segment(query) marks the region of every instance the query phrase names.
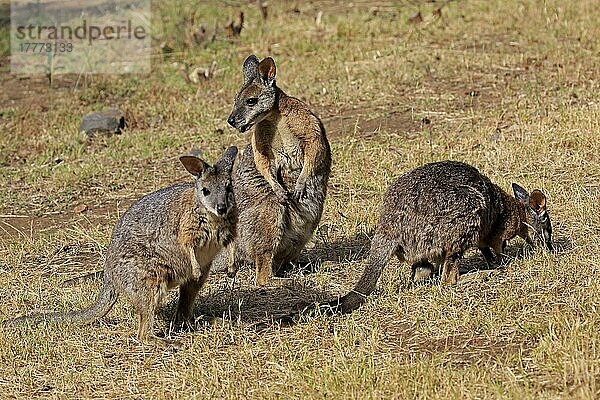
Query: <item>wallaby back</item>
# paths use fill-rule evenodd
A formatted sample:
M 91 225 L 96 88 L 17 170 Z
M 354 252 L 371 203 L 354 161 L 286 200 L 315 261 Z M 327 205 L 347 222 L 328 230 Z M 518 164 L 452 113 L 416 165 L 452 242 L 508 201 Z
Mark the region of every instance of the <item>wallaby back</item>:
M 458 262 L 465 250 L 474 247 L 480 248 L 487 260 L 492 255 L 490 247 L 499 257 L 507 241 L 518 235 L 527 237 L 528 210 L 524 203 L 509 195 L 472 166 L 457 161 L 443 161 L 422 166 L 406 173 L 393 182 L 385 195 L 380 217 L 370 249 L 364 273 L 352 292 L 332 304 L 345 312 L 351 311 L 360 305 L 374 289 L 383 269 L 394 254 L 402 261 L 407 261 L 413 265 L 413 278 L 418 269 L 433 267 L 432 263 L 443 264 L 442 283 L 455 283 L 458 278 Z
M 231 184 L 231 171 L 238 150 L 232 146 L 214 167 L 195 157 L 182 157 L 181 161 L 189 172 L 196 177 L 195 183 L 178 184 L 146 195 L 131 206 L 118 221 L 113 231 L 105 259 L 103 285 L 95 304 L 85 310 L 66 313 L 40 314 L 26 316 L 4 322 L 10 324 L 25 322 L 61 321 L 90 322 L 105 315 L 112 307 L 120 294 L 125 294 L 133 304 L 140 317 L 139 339 L 144 341 L 153 335 L 154 313 L 161 300 L 169 289 L 180 286 L 180 299 L 175 323 L 186 323 L 192 316 L 194 298 L 206 280 L 212 260 L 217 252 L 233 240 L 237 221 L 237 214 Z

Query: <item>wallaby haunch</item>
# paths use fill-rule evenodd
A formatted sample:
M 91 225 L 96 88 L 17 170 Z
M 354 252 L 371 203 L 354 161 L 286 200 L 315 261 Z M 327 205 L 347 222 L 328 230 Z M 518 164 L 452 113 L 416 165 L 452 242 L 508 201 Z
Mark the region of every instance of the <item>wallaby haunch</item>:
M 236 239 L 229 251 L 222 251 L 214 264 L 227 263 L 230 275 L 235 274 L 240 263 L 254 264 L 256 271 L 256 283 L 261 286 L 267 284 L 273 273 L 286 263 L 296 260 L 316 228 L 321 218 L 331 166 L 331 156 L 330 147 L 321 121 L 302 101 L 286 95 L 275 83 L 276 67 L 272 58 L 266 58 L 259 62 L 256 56 L 250 55 L 243 64 L 244 83 L 236 98 L 228 123 L 243 132 L 253 127 L 251 142 L 240 157 L 237 169 L 233 177 L 233 186 L 239 210 L 239 220 Z
M 535 190 L 530 194 L 520 186 L 513 183 L 514 198 L 508 194 L 473 167 L 461 162 L 443 161 L 424 165 L 406 173 L 393 182 L 385 195 L 379 222 L 376 228 L 362 277 L 351 292 L 329 304 L 334 311 L 350 312 L 360 306 L 374 289 L 382 272 L 393 254 L 400 260 L 412 263 L 412 279 L 429 274 L 434 270 L 433 263 L 441 265 L 441 282 L 449 284 L 457 283 L 459 275 L 459 261 L 466 249 L 478 247 L 489 264 L 496 264 L 508 241 L 518 235 L 530 243 L 540 243 L 553 250 L 551 238 L 551 223 L 546 207 L 546 197 L 541 191 Z
M 89 323 L 107 314 L 115 303 L 119 295 L 125 295 L 133 304 L 140 319 L 138 337 L 140 341 L 155 340 L 153 326 L 156 309 L 169 289 L 180 286 L 180 295 L 175 320 L 176 324 L 193 322 L 193 308 L 196 295 L 207 279 L 212 260 L 218 251 L 233 240 L 237 221 L 237 211 L 231 185 L 231 174 L 237 148 L 231 146 L 213 168 L 197 157 L 184 156 L 179 159 L 190 174 L 196 177 L 195 183 L 179 184 L 148 194 L 132 205 L 123 215 L 115 226 L 104 263 L 103 286 L 95 304 L 84 310 L 65 313 L 37 314 L 4 321 L 5 326 L 23 322 L 66 321 Z

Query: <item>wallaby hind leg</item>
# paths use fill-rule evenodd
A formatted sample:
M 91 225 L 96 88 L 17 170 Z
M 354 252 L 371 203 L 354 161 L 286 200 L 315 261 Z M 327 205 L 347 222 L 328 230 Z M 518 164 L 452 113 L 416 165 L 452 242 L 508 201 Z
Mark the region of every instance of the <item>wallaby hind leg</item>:
M 500 257 L 499 255 L 497 258 L 489 247 L 480 247 L 479 249 L 483 256 L 487 264 L 488 268 L 492 269 L 493 268 L 497 268 L 499 264 L 498 262 Z
M 156 311 L 150 308 L 141 309 L 141 307 L 138 311 L 139 319 L 138 340 L 143 343 L 147 343 L 152 335 L 153 337 L 154 313 Z
M 441 284 L 456 284 L 458 280 L 459 276 L 459 261 L 462 257 L 462 253 L 453 253 L 446 256 L 443 265 L 442 269 Z
M 433 274 L 434 270 L 434 266 L 428 260 L 423 260 L 412 264 L 412 268 L 411 279 L 414 282 L 421 282 L 426 280 L 430 278 Z
M 174 323 L 177 328 L 183 327 L 185 325 L 192 327 L 194 320 L 194 308 L 195 300 L 199 291 L 202 287 L 206 279 L 207 274 L 203 274 L 200 279 L 187 282 L 180 287 L 180 292 L 177 310 Z
M 227 274 L 229 278 L 234 278 L 239 270 L 239 261 L 240 257 L 236 254 L 237 252 L 237 246 L 235 242 L 233 242 L 226 248 L 228 260 L 227 265 Z
M 156 311 L 167 291 L 166 282 L 154 279 L 148 279 L 143 283 L 128 288 L 127 293 L 133 304 L 139 317 L 139 321 L 138 340 L 143 343 L 154 342 L 161 339 L 155 336 L 154 329 L 155 315 Z
M 256 275 L 256 282 L 258 286 L 263 286 L 267 285 L 273 274 L 272 267 L 272 258 L 271 254 L 262 254 L 255 257 Z

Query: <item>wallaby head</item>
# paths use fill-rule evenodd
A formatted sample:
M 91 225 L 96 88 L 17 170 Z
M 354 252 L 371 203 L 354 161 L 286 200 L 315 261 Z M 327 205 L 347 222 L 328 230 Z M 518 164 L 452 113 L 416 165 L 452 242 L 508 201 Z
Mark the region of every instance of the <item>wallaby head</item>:
M 274 60 L 270 57 L 268 57 L 259 62 L 258 58 L 254 55 L 250 55 L 245 61 L 243 65 L 244 84 L 236 97 L 233 109 L 228 119 L 228 123 L 241 132 L 245 132 L 255 124 L 266 118 L 275 105 L 277 100 L 276 75 L 276 68 Z
M 198 203 L 202 204 L 209 211 L 218 216 L 223 216 L 227 214 L 235 204 L 233 191 L 231 181 L 231 176 L 234 163 L 238 150 L 235 146 L 230 146 L 219 161 L 212 167 L 200 158 L 193 156 L 183 156 L 179 159 L 188 172 L 196 178 L 196 194 Z
M 525 221 L 522 222 L 524 226 L 519 235 L 524 238 L 529 244 L 535 244 L 544 245 L 549 251 L 553 251 L 552 238 L 551 240 L 552 230 L 551 221 L 546 206 L 546 196 L 539 190 L 535 190 L 529 193 L 523 188 L 514 182 L 512 185 L 515 197 L 520 203 L 524 205 L 525 211 Z

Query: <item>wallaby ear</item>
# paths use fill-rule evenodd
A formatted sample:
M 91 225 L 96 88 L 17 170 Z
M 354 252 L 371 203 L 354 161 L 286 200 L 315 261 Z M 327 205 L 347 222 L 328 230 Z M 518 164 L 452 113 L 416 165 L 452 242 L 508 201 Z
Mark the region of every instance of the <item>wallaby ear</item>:
M 515 198 L 521 202 L 525 204 L 529 204 L 529 193 L 522 187 L 515 183 L 513 183 L 512 186 Z
M 233 168 L 234 162 L 236 157 L 238 153 L 238 150 L 236 146 L 230 146 L 226 151 L 221 159 L 215 164 L 215 168 L 221 171 L 225 171 L 230 174 Z
M 267 57 L 260 62 L 258 66 L 258 74 L 261 79 L 266 86 L 272 86 L 275 82 L 276 72 L 276 68 L 274 60 L 270 57 Z
M 529 203 L 530 207 L 540 215 L 542 215 L 546 210 L 546 197 L 543 192 L 540 192 L 542 191 L 535 189 L 537 190 L 532 191 L 532 192 L 530 196 Z
M 244 83 L 247 84 L 254 80 L 257 77 L 259 61 L 257 57 L 254 54 L 247 57 L 243 64 Z
M 190 174 L 196 177 L 200 177 L 210 166 L 205 162 L 197 157 L 193 156 L 180 156 L 180 161 L 186 169 Z

